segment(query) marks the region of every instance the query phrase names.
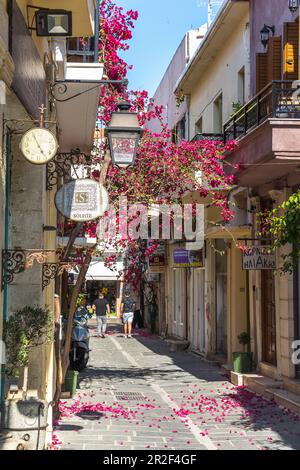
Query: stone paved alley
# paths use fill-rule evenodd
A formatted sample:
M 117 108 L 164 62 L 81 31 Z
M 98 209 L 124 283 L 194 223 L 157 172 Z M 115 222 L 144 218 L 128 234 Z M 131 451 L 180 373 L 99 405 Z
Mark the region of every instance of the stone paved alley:
M 96 338 L 94 329 L 91 330 L 91 356 L 88 369 L 80 375 L 80 389 L 73 400 L 62 400 L 61 407 L 62 414 L 61 421 L 57 423 L 54 435 L 54 448 L 65 450 L 139 450 L 152 449 L 167 450 L 198 449 L 243 450 L 300 449 L 300 417 L 245 389 L 236 388 L 229 382 L 224 371 L 188 352 L 170 353 L 165 342 L 159 338 L 137 330 L 132 340 L 122 337 L 119 326 L 110 325 L 108 338 L 104 339 Z

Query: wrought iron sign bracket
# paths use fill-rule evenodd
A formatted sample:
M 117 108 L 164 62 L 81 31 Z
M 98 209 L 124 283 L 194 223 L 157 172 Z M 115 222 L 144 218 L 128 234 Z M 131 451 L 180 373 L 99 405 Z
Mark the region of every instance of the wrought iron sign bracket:
M 57 277 L 62 275 L 64 271 L 68 271 L 72 269 L 73 268 L 75 264 L 73 263 L 62 263 L 59 262 L 55 263 L 45 263 L 43 264 L 42 275 L 42 288 L 43 290 L 50 285 L 51 280 L 53 280 Z
M 51 253 L 54 253 L 54 250 L 29 250 L 18 248 L 13 249 L 6 249 L 2 250 L 2 269 L 1 290 L 3 291 L 4 287 L 9 284 L 13 283 L 15 275 L 20 273 L 33 266 L 34 262 L 36 262 L 40 264 L 44 262 Z
M 67 178 L 71 179 L 71 170 L 74 166 L 78 165 L 82 165 L 86 167 L 90 167 L 91 161 L 91 156 L 83 153 L 78 149 L 73 149 L 68 153 L 57 153 L 55 157 L 47 164 L 46 171 L 46 190 L 51 191 L 57 184 L 59 178 Z

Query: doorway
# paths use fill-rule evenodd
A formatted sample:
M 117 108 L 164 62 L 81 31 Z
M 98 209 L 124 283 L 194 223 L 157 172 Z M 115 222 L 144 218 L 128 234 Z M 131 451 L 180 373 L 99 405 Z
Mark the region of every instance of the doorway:
M 262 303 L 262 360 L 267 363 L 276 366 L 277 364 L 276 329 L 276 318 L 275 295 L 275 284 L 274 271 L 270 270 L 261 271 L 261 281 Z
M 186 269 L 174 269 L 173 274 L 173 323 L 174 327 L 173 330 L 173 334 L 177 337 L 182 339 L 186 339 L 187 330 L 185 332 L 186 326 L 186 301 L 187 297 L 186 282 L 187 275 L 186 274 Z
M 215 350 L 217 354 L 221 354 L 227 356 L 227 247 L 224 240 L 216 240 L 215 244 L 216 252 L 216 269 L 215 273 L 216 279 L 215 286 L 216 284 L 215 301 L 216 308 L 215 311 L 215 327 L 216 335 Z
M 190 338 L 192 349 L 200 352 L 204 354 L 205 348 L 205 326 L 204 303 L 204 294 L 205 272 L 203 269 L 194 269 L 192 272 L 191 286 L 190 307 L 191 316 L 190 331 Z

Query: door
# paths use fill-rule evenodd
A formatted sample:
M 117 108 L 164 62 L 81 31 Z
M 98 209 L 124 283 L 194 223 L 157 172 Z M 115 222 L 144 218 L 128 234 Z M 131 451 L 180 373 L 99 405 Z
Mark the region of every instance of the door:
M 295 307 L 294 311 L 295 321 L 295 333 L 294 338 L 295 342 L 300 340 L 300 258 L 298 261 L 298 268 L 296 273 L 294 277 L 295 281 L 295 291 L 294 295 L 295 303 L 294 302 Z M 299 380 L 300 378 L 300 365 L 295 365 L 296 371 L 296 376 Z
M 186 269 L 177 269 L 173 271 L 173 334 L 180 338 L 186 338 L 185 328 L 186 322 L 186 298 L 187 300 L 186 291 Z
M 190 329 L 190 333 L 189 338 L 191 342 L 192 349 L 197 351 L 204 352 L 205 350 L 205 327 L 204 304 L 204 278 L 205 272 L 202 268 L 201 270 L 196 269 L 192 271 L 190 305 L 191 318 Z
M 216 278 L 215 287 L 216 285 L 215 300 L 216 307 L 215 314 L 215 320 L 216 340 L 215 349 L 217 354 L 221 354 L 227 356 L 227 251 L 225 243 L 223 240 L 216 240 L 215 245 L 217 251 L 216 254 Z
M 276 330 L 276 319 L 275 296 L 275 284 L 274 271 L 270 270 L 261 271 L 261 277 L 262 281 L 261 285 L 262 293 L 262 357 L 263 361 L 275 366 L 277 365 Z

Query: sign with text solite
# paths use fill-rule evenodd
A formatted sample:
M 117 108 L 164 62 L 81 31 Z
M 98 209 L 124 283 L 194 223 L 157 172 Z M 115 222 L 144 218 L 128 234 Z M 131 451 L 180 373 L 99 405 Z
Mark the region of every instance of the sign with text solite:
M 96 181 L 89 179 L 80 179 L 76 180 L 73 180 L 66 184 L 56 193 L 55 200 L 56 207 L 62 215 L 71 220 L 78 222 L 82 222 L 96 219 L 99 217 L 103 216 L 109 205 L 109 197 L 105 188 Z
M 243 270 L 276 270 L 276 255 L 272 250 L 270 246 L 253 246 L 251 247 L 246 247 L 243 253 Z

